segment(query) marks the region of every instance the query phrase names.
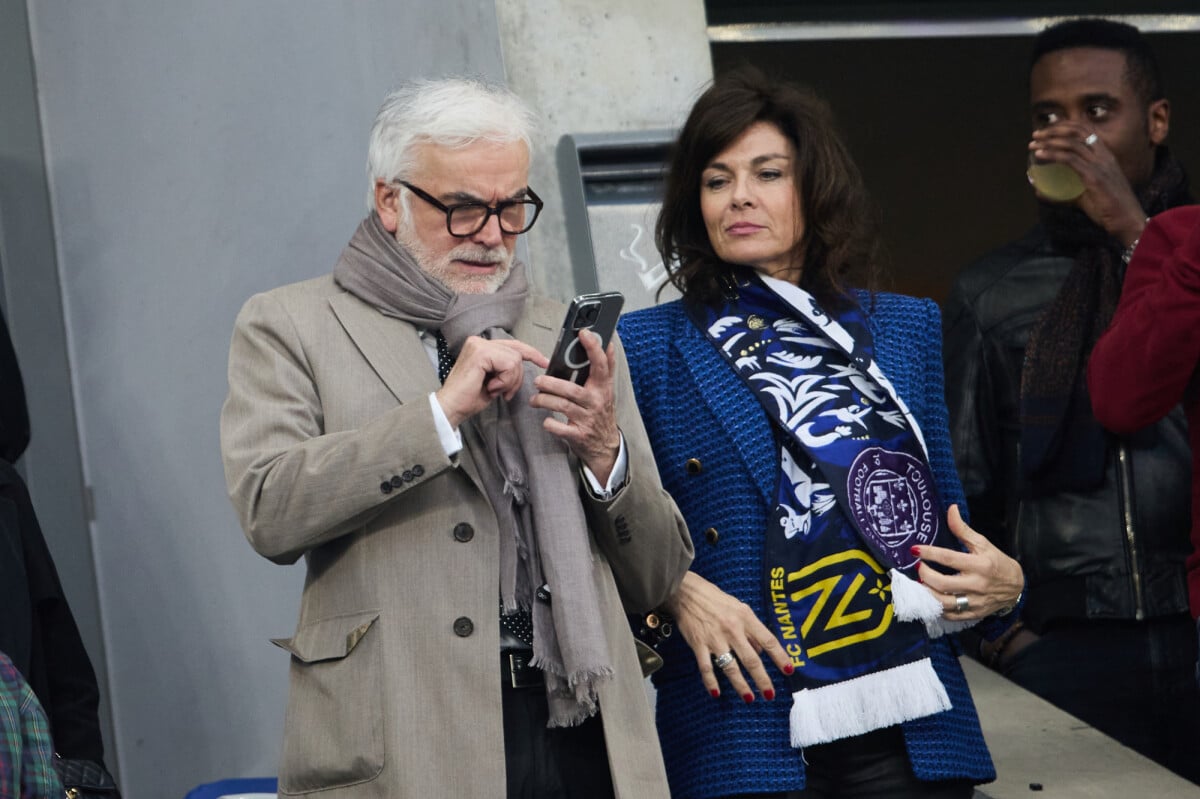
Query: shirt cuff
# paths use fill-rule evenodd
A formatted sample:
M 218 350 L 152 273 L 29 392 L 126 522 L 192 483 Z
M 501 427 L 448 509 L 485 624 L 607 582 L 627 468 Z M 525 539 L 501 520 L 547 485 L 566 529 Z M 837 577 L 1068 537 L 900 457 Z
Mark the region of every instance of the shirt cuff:
M 619 451 L 608 481 L 607 486 L 601 487 L 597 478 L 589 468 L 581 463 L 581 469 L 589 492 L 594 499 L 605 501 L 612 499 L 625 484 L 628 470 L 626 449 L 623 433 L 620 433 Z
M 439 439 L 448 458 L 452 458 L 462 450 L 463 446 L 461 434 L 451 426 L 441 406 L 436 397 L 436 392 L 431 392 L 428 396 Z

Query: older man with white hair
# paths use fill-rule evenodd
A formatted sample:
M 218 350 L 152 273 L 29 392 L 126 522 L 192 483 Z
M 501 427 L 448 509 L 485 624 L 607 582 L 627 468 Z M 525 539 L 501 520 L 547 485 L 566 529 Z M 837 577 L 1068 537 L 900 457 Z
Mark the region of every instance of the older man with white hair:
M 307 576 L 295 636 L 275 642 L 291 653 L 291 684 L 280 773 L 280 794 L 342 799 L 366 797 L 667 797 L 665 777 L 626 613 L 651 609 L 675 590 L 692 557 L 690 539 L 677 509 L 660 484 L 617 342 L 604 351 L 591 334 L 580 335 L 593 367 L 584 386 L 541 374 L 564 314 L 561 304 L 530 295 L 523 265 L 513 258 L 517 236 L 532 227 L 543 204 L 527 183 L 533 116 L 508 90 L 451 78 L 417 83 L 389 94 L 377 115 L 369 145 L 369 210 L 330 274 L 251 297 L 237 319 L 230 352 L 229 391 L 220 422 L 228 490 L 253 548 L 279 564 L 306 558 Z

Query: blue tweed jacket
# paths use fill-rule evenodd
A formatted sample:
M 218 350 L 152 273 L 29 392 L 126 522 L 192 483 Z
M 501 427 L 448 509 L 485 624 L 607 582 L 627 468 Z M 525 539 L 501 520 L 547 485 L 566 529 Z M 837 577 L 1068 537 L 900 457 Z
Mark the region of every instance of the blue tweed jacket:
M 749 390 L 689 319 L 678 301 L 624 315 L 619 326 L 639 406 L 664 484 L 679 505 L 695 541 L 694 571 L 750 605 L 764 622 L 770 622 L 764 611 L 761 569 L 763 535 L 773 503 L 778 468 L 777 453 L 768 420 Z M 658 728 L 673 798 L 696 799 L 733 794 L 799 790 L 805 786 L 804 761 L 789 740 L 790 691 L 776 671 L 776 700 L 745 703 L 727 688 L 721 699 L 713 699 L 702 686 L 692 651 L 678 635 L 667 640 L 662 651 L 666 664 L 656 675 Z M 873 309 L 864 295 L 879 364 L 922 427 L 942 501 L 966 508 L 952 456 L 943 390 L 940 313 L 932 301 L 877 293 Z M 964 779 L 983 783 L 996 778 L 953 641 L 942 637 L 931 644 L 931 658 L 953 704 L 952 710 L 902 725 L 914 773 L 923 780 Z M 700 461 L 699 472 L 686 466 L 691 458 Z

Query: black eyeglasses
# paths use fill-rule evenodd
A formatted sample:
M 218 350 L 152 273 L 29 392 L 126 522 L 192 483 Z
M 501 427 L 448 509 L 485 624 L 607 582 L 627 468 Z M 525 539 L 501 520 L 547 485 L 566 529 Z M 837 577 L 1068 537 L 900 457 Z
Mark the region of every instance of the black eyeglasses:
M 532 227 L 543 206 L 543 202 L 532 189 L 526 187 L 527 198 L 501 201 L 492 206 L 479 202 L 470 202 L 447 206 L 425 191 L 405 181 L 394 181 L 408 189 L 418 197 L 445 213 L 448 232 L 454 237 L 469 237 L 483 229 L 492 215 L 498 217 L 500 229 L 503 233 L 512 235 L 524 233 Z

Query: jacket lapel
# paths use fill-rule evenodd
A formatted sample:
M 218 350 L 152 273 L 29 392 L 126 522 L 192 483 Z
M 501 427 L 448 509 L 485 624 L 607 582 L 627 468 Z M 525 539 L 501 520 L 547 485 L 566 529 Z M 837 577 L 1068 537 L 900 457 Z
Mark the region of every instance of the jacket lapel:
M 330 303 L 342 326 L 380 379 L 401 403 L 410 402 L 419 397 L 424 397 L 438 388 L 437 377 L 416 328 L 406 322 L 387 316 L 350 294 L 345 293 L 331 296 Z
M 331 296 L 330 303 L 342 326 L 373 370 L 400 403 L 422 401 L 439 387 L 436 371 L 415 327 L 407 322 L 387 316 L 350 294 L 346 293 Z M 459 454 L 459 461 L 468 477 L 482 490 L 482 483 L 478 470 L 470 453 L 464 448 Z
M 737 452 L 748 469 L 767 506 L 774 507 L 774 494 L 778 469 L 778 449 L 764 411 L 749 390 L 712 345 L 685 316 L 682 334 L 674 343 L 693 378 L 697 391 L 712 412 L 728 439 L 726 446 Z

